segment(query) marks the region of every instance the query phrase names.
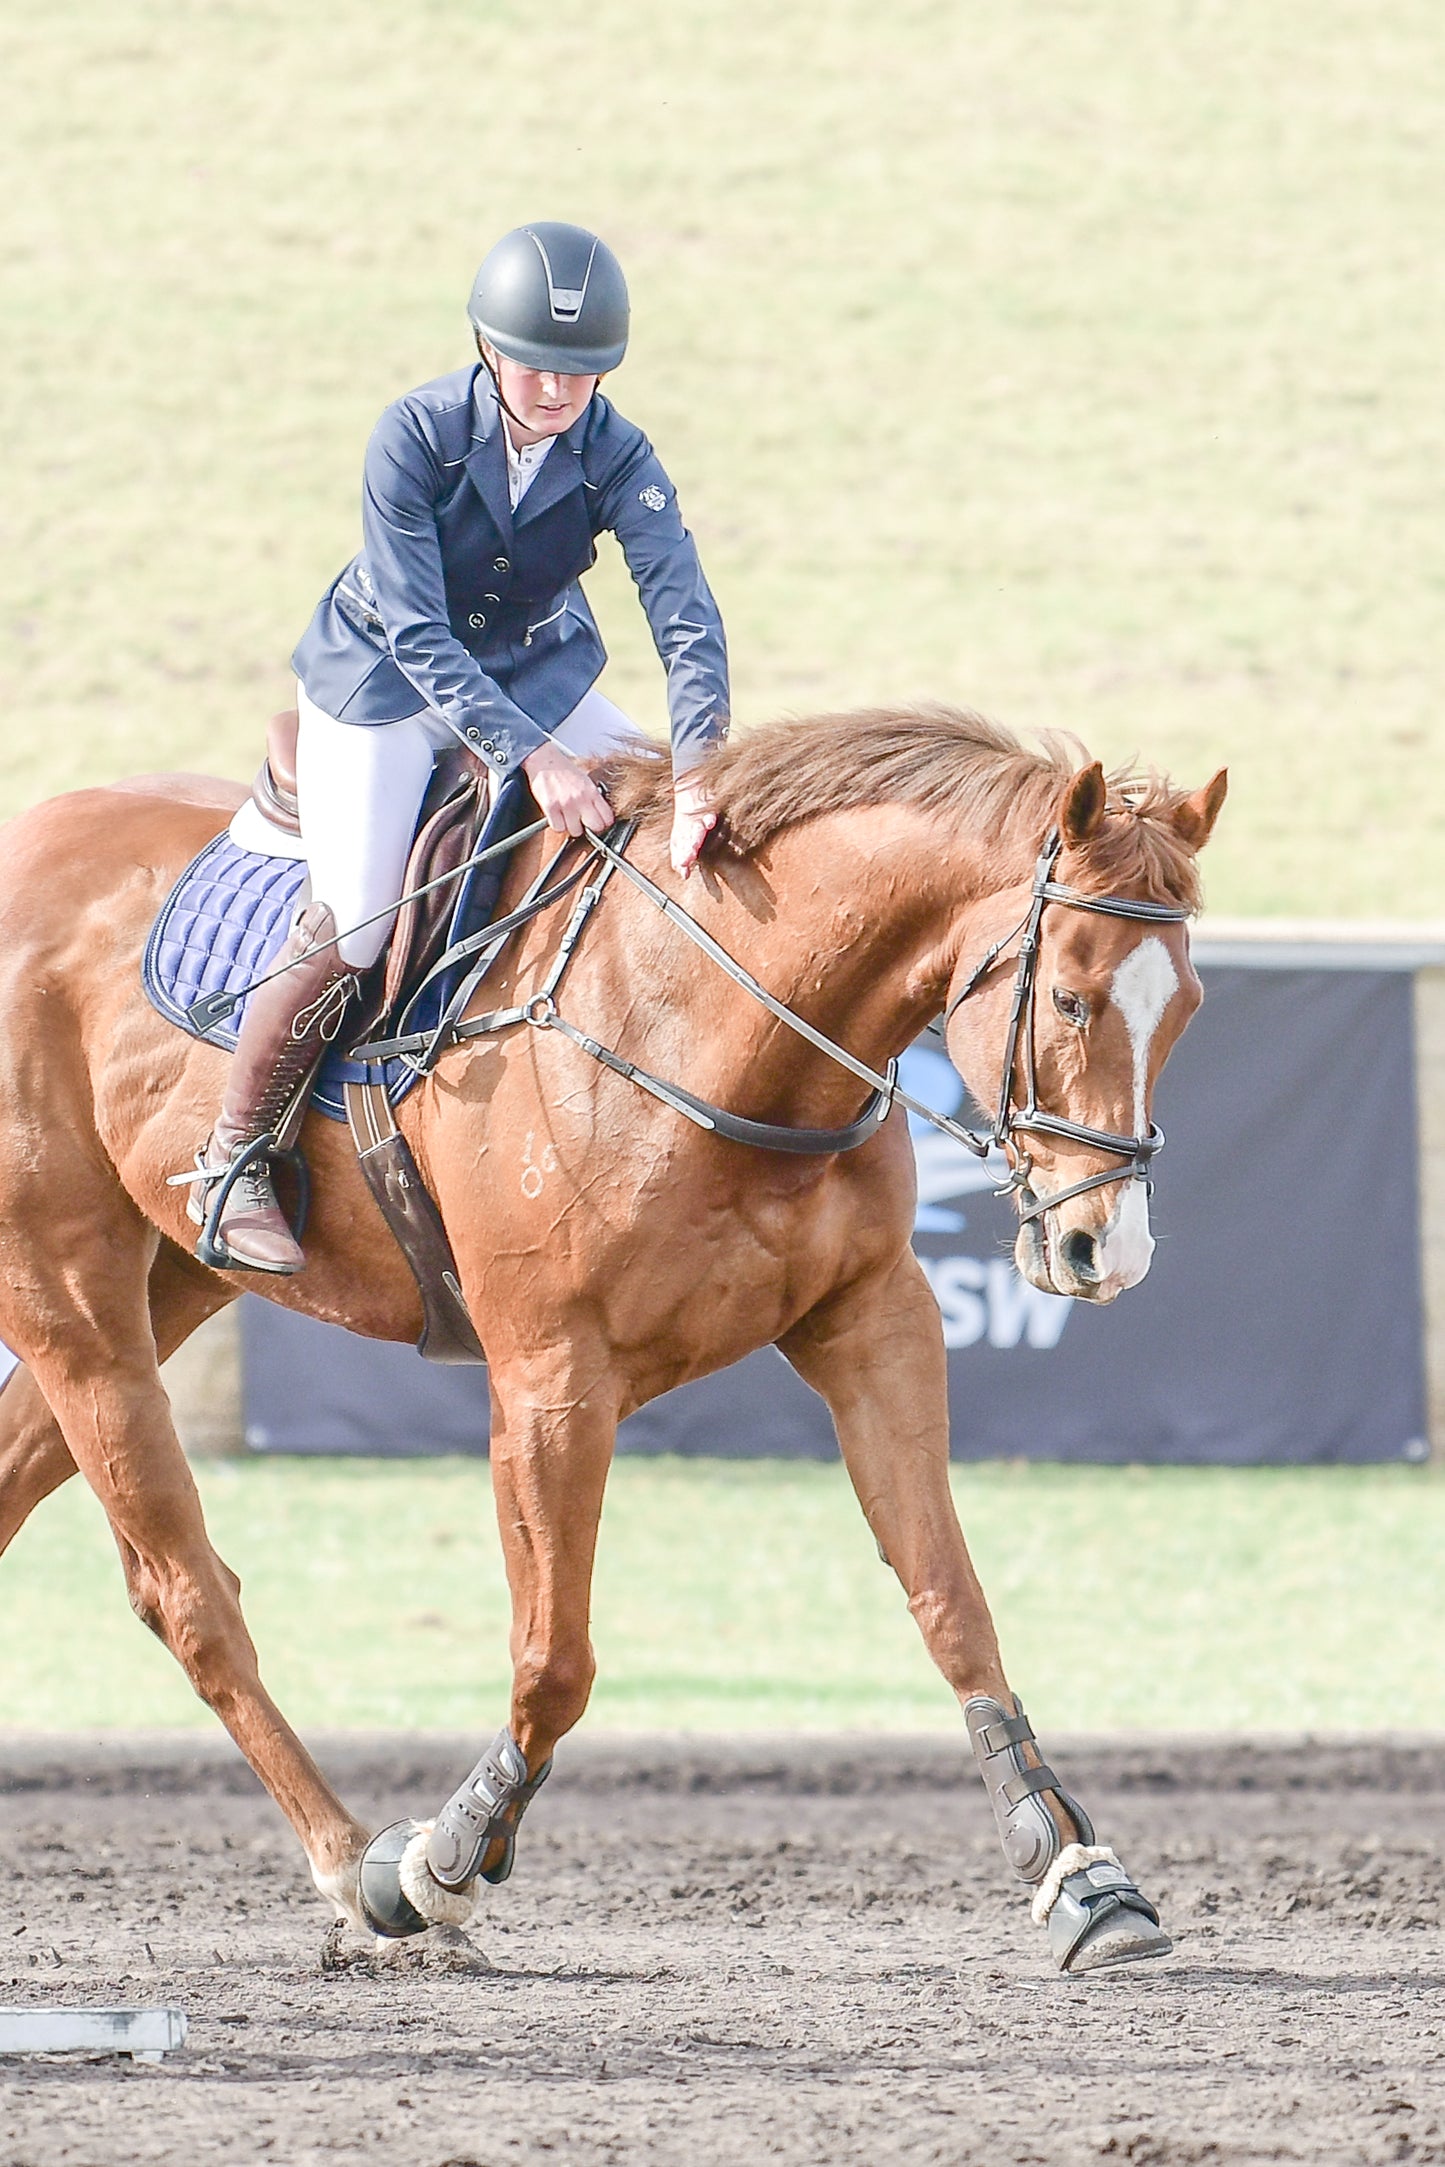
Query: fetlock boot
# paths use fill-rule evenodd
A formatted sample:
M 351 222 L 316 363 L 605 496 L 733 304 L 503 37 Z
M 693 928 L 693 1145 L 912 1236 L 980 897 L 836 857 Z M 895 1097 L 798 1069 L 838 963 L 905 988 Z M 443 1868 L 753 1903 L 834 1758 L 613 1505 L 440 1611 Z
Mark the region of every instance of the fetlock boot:
M 328 905 L 314 901 L 301 912 L 276 963 L 290 965 L 249 997 L 217 1121 L 196 1162 L 202 1178 L 193 1184 L 188 1214 L 206 1230 L 198 1249 L 202 1261 L 220 1268 L 288 1275 L 301 1271 L 306 1260 L 275 1195 L 272 1153 L 290 1150 L 301 1127 L 312 1077 L 329 1045 L 335 1040 L 357 980 L 332 946 L 317 947 L 335 938 L 335 919 Z M 218 1184 L 240 1158 L 246 1161 L 224 1193 L 213 1224 L 210 1205 Z M 266 1149 L 252 1150 L 264 1137 L 271 1140 Z

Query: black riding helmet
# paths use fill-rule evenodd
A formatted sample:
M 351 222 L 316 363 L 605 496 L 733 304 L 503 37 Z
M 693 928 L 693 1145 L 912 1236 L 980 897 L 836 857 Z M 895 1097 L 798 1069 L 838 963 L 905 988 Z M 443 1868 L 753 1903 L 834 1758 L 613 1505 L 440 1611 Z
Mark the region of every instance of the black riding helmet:
M 493 247 L 475 276 L 467 313 L 475 332 L 501 354 L 529 368 L 573 375 L 602 374 L 618 366 L 626 350 L 630 308 L 622 270 L 612 251 L 597 237 L 576 225 L 542 222 L 510 231 Z

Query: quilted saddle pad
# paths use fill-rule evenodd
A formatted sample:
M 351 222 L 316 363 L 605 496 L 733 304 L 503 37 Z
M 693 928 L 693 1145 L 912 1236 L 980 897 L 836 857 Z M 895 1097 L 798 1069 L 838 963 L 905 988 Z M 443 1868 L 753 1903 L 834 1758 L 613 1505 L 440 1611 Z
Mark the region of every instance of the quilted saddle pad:
M 283 946 L 308 872 L 304 862 L 239 849 L 224 829 L 187 866 L 157 915 L 144 952 L 142 976 L 145 993 L 161 1015 L 187 1033 L 228 1050 L 234 1049 L 245 1010 L 245 1001 L 227 1018 L 204 1032 L 192 1025 L 187 1010 L 205 994 L 237 992 L 266 971 Z M 407 1062 L 357 1063 L 334 1049 L 324 1059 L 311 1095 L 314 1107 L 332 1120 L 345 1120 L 343 1088 L 348 1081 L 384 1083 L 394 1105 L 420 1080 Z M 452 942 L 482 929 L 494 913 L 509 859 L 503 857 L 460 877 L 448 939 Z M 478 842 L 482 848 L 514 831 L 528 806 L 520 776 L 502 788 Z M 437 1020 L 454 981 L 439 978 L 407 1015 L 408 1029 L 427 1029 Z

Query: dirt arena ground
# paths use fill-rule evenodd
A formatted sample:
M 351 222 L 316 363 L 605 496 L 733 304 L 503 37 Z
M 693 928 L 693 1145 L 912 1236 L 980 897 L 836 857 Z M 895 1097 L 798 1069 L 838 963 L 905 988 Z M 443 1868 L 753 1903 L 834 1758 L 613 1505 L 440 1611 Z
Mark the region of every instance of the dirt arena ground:
M 1163 1909 L 1178 1946 L 1170 1961 L 1076 1982 L 1058 1980 L 1003 1869 L 976 1778 L 949 1740 L 619 1741 L 571 1743 L 525 1829 L 517 1872 L 475 1934 L 485 1966 L 454 1950 L 375 1961 L 355 1943 L 324 1956 L 324 1920 L 286 1831 L 227 1748 L 207 1740 L 9 1740 L 0 1792 L 7 1902 L 0 1930 L 0 2000 L 13 2005 L 175 2003 L 191 2016 L 189 2046 L 158 2067 L 57 2058 L 1 2064 L 4 2167 L 120 2167 L 120 2163 L 386 2162 L 388 2167 L 506 2167 L 515 2161 L 1048 2163 L 1445 2162 L 1445 1952 L 1440 1941 L 1445 1742 L 1051 1741 L 1053 1754 Z M 474 1742 L 423 1737 L 323 1741 L 322 1760 L 376 1823 L 438 1802 L 472 1758 Z

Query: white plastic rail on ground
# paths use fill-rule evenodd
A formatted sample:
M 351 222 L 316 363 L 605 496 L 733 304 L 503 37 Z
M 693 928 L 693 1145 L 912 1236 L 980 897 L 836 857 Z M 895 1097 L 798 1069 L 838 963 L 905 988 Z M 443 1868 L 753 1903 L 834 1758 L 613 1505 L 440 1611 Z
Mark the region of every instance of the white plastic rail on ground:
M 154 2064 L 185 2043 L 189 2022 L 183 2011 L 169 2007 L 106 2009 L 0 2008 L 0 2056 L 68 2052 L 111 2053 Z

